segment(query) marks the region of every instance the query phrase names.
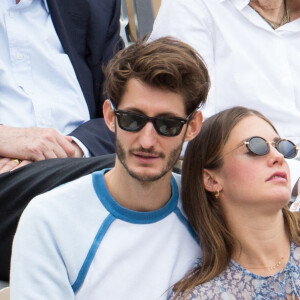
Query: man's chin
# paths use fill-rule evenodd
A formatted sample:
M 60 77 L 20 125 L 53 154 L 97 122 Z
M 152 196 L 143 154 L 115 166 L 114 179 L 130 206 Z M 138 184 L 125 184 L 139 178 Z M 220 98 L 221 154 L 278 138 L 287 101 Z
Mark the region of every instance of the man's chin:
M 145 172 L 145 170 L 140 172 L 127 169 L 129 175 L 133 178 L 141 182 L 153 182 L 158 180 L 164 176 L 168 173 L 168 170 L 164 170 L 160 172 Z

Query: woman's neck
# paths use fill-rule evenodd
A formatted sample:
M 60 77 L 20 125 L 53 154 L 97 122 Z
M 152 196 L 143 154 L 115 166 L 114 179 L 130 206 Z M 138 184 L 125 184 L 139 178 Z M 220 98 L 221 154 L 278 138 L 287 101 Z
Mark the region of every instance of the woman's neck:
M 290 239 L 286 229 L 283 215 L 281 211 L 277 214 L 272 216 L 260 215 L 252 216 L 241 216 L 238 218 L 231 219 L 229 226 L 235 238 L 238 242 L 233 257 L 233 259 L 246 269 L 256 274 L 265 276 L 275 274 L 285 266 L 289 259 L 290 249 Z

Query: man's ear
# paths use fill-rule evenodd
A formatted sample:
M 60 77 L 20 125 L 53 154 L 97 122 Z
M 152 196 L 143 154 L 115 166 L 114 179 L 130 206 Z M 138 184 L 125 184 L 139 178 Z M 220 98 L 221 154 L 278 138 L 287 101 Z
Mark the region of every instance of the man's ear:
M 113 109 L 111 105 L 111 104 L 110 100 L 105 100 L 104 104 L 103 105 L 103 114 L 105 122 L 107 126 L 110 130 L 110 131 L 115 132 L 115 117 Z
M 203 116 L 201 111 L 195 111 L 193 115 L 191 120 L 189 121 L 188 126 L 185 137 L 185 141 L 189 141 L 196 137 L 199 132 L 200 131 L 203 120 Z
M 218 191 L 222 191 L 222 186 L 219 181 L 217 174 L 214 174 L 211 170 L 205 169 L 203 171 L 203 183 L 206 190 L 210 192 L 215 193 Z

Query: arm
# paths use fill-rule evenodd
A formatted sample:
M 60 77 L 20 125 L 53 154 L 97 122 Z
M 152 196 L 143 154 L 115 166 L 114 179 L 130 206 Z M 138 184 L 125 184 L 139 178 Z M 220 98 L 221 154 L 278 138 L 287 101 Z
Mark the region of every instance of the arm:
M 18 230 L 15 237 L 13 247 L 13 253 L 11 265 L 10 286 L 11 300 L 23 300 L 27 299 L 36 300 L 59 299 L 70 300 L 75 298 L 68 276 L 68 273 L 58 246 L 56 243 L 56 238 L 51 226 L 51 222 L 49 223 L 40 205 L 40 199 L 36 198 L 34 205 L 29 204 L 27 209 L 24 212 L 19 224 Z

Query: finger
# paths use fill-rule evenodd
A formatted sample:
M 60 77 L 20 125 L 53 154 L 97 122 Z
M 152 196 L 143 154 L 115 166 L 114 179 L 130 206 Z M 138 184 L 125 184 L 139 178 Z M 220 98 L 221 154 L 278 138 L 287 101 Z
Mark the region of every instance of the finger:
M 9 172 L 15 168 L 15 167 L 19 165 L 20 164 L 15 164 L 17 163 L 13 160 L 6 158 L 2 159 L 1 158 L 0 174 L 7 172 Z
M 72 143 L 72 139 L 70 143 L 69 138 L 71 137 L 67 136 L 60 136 L 57 140 L 57 141 L 62 148 L 65 152 L 68 157 L 75 157 L 76 152 L 76 148 L 75 147 Z
M 52 137 L 48 136 L 40 141 L 39 140 L 35 146 L 36 147 L 32 147 L 32 152 L 36 154 L 32 156 L 29 160 L 38 161 L 47 159 L 58 158 L 63 158 L 67 157 L 67 155 L 63 148 L 60 145 L 57 140 L 60 138 L 60 134 L 56 136 L 52 136 Z
M 83 150 L 81 149 L 77 143 L 73 141 L 72 144 L 75 148 L 76 149 L 75 153 L 73 157 L 80 158 L 82 158 L 84 154 Z
M 22 161 L 21 162 L 21 163 L 11 170 L 15 170 L 19 168 L 29 164 L 33 162 L 29 160 L 24 160 Z
M 58 141 L 60 139 L 60 135 L 58 135 L 54 137 L 49 137 L 49 136 L 41 141 L 38 141 L 32 148 L 32 153 L 34 153 L 34 155 L 28 160 L 38 161 L 47 159 L 58 158 L 64 158 L 68 156 L 64 149 L 61 147 Z
M 57 148 L 53 148 L 55 149 L 48 149 L 43 152 L 43 153 L 45 157 L 45 159 L 49 159 L 58 158 L 60 157 L 56 155 L 55 151 L 57 151 Z
M 55 157 L 56 158 L 64 158 L 68 157 L 68 156 L 64 149 L 57 143 L 53 145 L 52 144 L 52 148 L 51 150 L 53 155 L 54 153 Z M 52 158 L 54 157 L 50 157 L 48 158 Z
M 27 151 L 28 155 L 21 157 L 23 160 L 27 160 L 38 161 L 45 160 L 46 158 L 44 154 L 44 150 L 45 151 L 48 149 L 44 146 L 42 147 L 36 142 L 37 143 L 32 143 L 31 145 L 26 148 L 28 148 Z
M 64 136 L 64 137 L 67 141 L 72 142 L 73 140 L 71 136 Z
M 11 159 L 9 158 L 5 158 L 1 157 L 0 160 L 0 168 L 1 168 L 7 164 Z

